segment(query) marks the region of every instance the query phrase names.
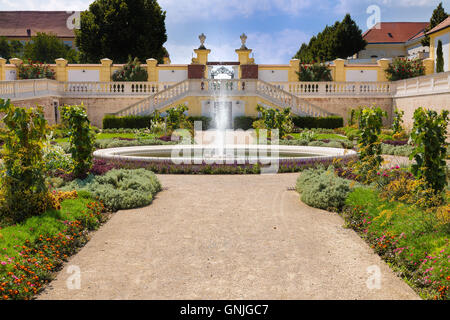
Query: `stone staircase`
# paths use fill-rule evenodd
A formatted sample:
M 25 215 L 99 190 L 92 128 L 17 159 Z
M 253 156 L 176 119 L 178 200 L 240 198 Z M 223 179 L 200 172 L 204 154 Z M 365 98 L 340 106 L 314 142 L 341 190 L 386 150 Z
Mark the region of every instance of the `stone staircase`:
M 278 87 L 260 80 L 218 80 L 206 79 L 204 80 L 185 80 L 174 85 L 164 90 L 150 96 L 114 114 L 116 116 L 141 115 L 147 115 L 171 105 L 184 98 L 190 96 L 204 96 L 217 97 L 221 94 L 225 94 L 227 97 L 240 96 L 256 96 L 265 100 L 276 107 L 283 108 L 290 108 L 292 113 L 301 116 L 312 116 L 316 117 L 333 115 L 332 114 L 309 102 Z

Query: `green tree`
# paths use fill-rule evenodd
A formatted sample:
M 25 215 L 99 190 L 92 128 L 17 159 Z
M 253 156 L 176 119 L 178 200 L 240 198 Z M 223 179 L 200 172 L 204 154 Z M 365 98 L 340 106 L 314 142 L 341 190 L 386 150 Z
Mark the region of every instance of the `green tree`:
M 362 31 L 352 19 L 348 13 L 341 22 L 337 21 L 333 26 L 326 26 L 323 31 L 312 37 L 308 45 L 304 43 L 301 46 L 295 57 L 305 63 L 312 63 L 318 61 L 330 61 L 339 58 L 346 58 L 362 50 L 366 47 L 367 43 L 362 37 Z
M 23 46 L 21 42 L 17 40 L 13 40 L 9 41 L 6 37 L 0 37 L 0 57 L 4 58 L 8 60 L 12 58 L 17 57 L 17 58 L 22 57 Z
M 29 42 L 25 45 L 24 52 L 24 58 L 33 61 L 37 61 L 45 63 L 55 63 L 55 59 L 62 58 L 68 59 L 69 63 L 73 63 L 77 62 L 77 52 L 61 40 L 56 35 L 43 33 L 38 32 L 36 36 L 33 36 Z
M 439 39 L 436 55 L 437 55 L 436 64 L 436 71 L 437 73 L 444 72 L 444 62 L 442 45 L 442 41 L 440 40 Z
M 449 16 L 445 11 L 445 10 L 442 5 L 442 1 L 435 9 L 432 14 L 432 16 L 430 20 L 430 25 L 427 27 L 426 32 L 429 31 L 435 27 L 443 21 Z M 430 46 L 430 39 L 428 35 L 426 35 L 422 41 L 422 45 L 425 46 Z
M 6 37 L 0 37 L 0 57 L 4 58 L 8 60 L 12 57 L 12 49 L 10 44 Z
M 155 0 L 96 0 L 89 6 L 89 10 L 81 13 L 81 29 L 76 30 L 76 43 L 81 53 L 81 61 L 91 63 L 96 63 L 103 58 L 110 58 L 116 63 L 127 63 L 130 53 L 142 62 L 149 58 L 156 58 L 161 64 L 167 52 L 163 46 L 167 39 L 165 23 L 166 14 Z

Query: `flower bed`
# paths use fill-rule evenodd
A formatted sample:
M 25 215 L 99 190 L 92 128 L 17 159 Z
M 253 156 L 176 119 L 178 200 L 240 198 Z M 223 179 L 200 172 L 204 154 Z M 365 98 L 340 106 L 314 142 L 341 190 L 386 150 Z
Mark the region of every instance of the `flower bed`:
M 0 298 L 4 300 L 16 300 L 31 299 L 42 290 L 47 283 L 52 279 L 52 274 L 61 269 L 64 262 L 89 240 L 88 232 L 97 229 L 107 218 L 102 204 L 95 201 L 86 193 L 80 193 L 77 199 L 64 200 L 61 205 L 61 209 L 57 211 L 49 211 L 40 216 L 30 218 L 22 223 L 0 229 Z
M 435 299 L 448 300 L 450 296 L 450 262 L 448 205 L 434 211 L 425 211 L 414 206 L 394 201 L 383 200 L 377 191 L 367 188 L 358 188 L 347 198 L 347 208 L 343 214 L 347 226 L 359 233 L 381 257 L 398 271 L 402 277 L 407 279 L 408 283 L 425 299 Z M 445 210 L 447 214 L 447 221 L 438 214 L 438 210 Z

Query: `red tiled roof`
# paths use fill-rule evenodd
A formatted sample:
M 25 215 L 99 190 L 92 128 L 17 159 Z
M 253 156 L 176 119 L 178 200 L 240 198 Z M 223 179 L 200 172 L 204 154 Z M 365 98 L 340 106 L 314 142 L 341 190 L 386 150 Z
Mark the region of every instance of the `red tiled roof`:
M 372 28 L 368 30 L 363 34 L 363 38 L 369 43 L 404 43 L 410 40 L 419 38 L 425 29 L 429 24 L 428 22 L 382 22 L 377 24 Z
M 426 33 L 429 34 L 439 31 L 448 27 L 450 27 L 450 16 L 445 20 L 439 24 L 434 28 L 428 32 Z
M 37 32 L 53 33 L 60 37 L 74 37 L 74 31 L 67 28 L 67 20 L 71 14 L 64 11 L 0 11 L 0 36 L 15 37 L 27 37 L 27 29 L 31 29 L 31 36 L 35 36 Z

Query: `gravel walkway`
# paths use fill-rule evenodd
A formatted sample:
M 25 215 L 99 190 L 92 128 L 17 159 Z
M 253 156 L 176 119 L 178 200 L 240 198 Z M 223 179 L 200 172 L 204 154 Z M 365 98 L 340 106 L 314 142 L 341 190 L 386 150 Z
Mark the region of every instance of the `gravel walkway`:
M 159 176 L 165 188 L 150 207 L 119 212 L 93 236 L 91 241 L 76 255 L 70 260 L 47 289 L 40 295 L 39 299 L 418 299 L 417 295 L 381 261 L 355 232 L 342 228 L 343 221 L 338 215 L 311 208 L 301 203 L 297 193 L 287 189 L 294 186 L 298 174 L 277 175 L 225 176 Z M 366 284 L 369 277 L 367 267 L 378 266 L 381 271 L 381 289 L 369 289 Z M 67 280 L 74 265 L 81 269 L 81 286 L 79 290 L 68 289 Z

